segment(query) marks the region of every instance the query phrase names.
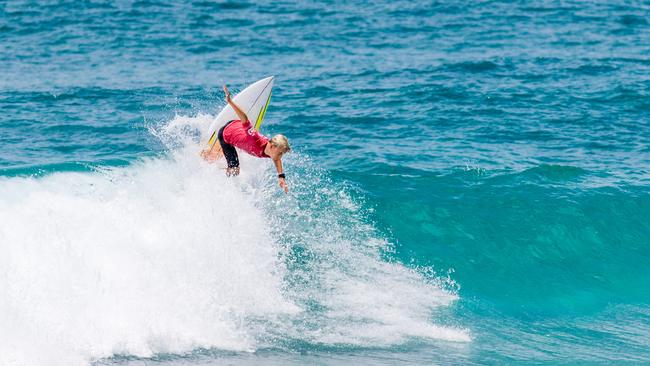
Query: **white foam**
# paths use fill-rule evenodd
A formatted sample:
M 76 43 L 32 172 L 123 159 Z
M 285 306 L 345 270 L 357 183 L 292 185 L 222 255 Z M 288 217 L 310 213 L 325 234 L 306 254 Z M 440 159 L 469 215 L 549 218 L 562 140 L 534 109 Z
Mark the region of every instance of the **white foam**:
M 158 131 L 177 137 L 180 146 L 163 158 L 145 159 L 128 167 L 90 173 L 59 173 L 39 178 L 0 178 L 0 365 L 84 365 L 96 359 L 122 354 L 146 357 L 159 353 L 186 353 L 200 347 L 252 352 L 273 337 L 291 337 L 316 342 L 356 344 L 393 344 L 411 336 L 464 341 L 469 339 L 466 331 L 434 326 L 430 321 L 431 309 L 451 302 L 456 298 L 423 279 L 417 272 L 402 265 L 381 260 L 377 250 L 387 245 L 382 239 L 372 238 L 373 229 L 354 218 L 339 216 L 358 210 L 344 191 L 334 190 L 328 195 L 316 191 L 329 188 L 308 177 L 293 177 L 297 194 L 284 196 L 269 177 L 270 163 L 242 155 L 242 175 L 235 179 L 226 178 L 219 164 L 207 164 L 197 157 L 199 149 L 188 132 L 212 118 L 204 115 L 193 118 L 179 116 Z M 286 282 L 300 274 L 286 270 L 292 240 L 281 235 L 294 235 L 316 255 L 303 269 L 311 272 L 313 282 L 290 284 Z M 338 211 L 300 209 L 298 200 L 311 196 L 315 206 L 322 199 L 340 203 Z M 316 300 L 325 310 L 310 312 L 305 305 Z

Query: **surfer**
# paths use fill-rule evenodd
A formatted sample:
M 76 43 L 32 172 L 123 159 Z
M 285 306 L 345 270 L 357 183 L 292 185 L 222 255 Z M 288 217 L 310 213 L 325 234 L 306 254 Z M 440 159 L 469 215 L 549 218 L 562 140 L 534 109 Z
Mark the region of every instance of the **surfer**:
M 262 158 L 270 158 L 273 162 L 277 171 L 278 175 L 279 186 L 286 192 L 288 192 L 288 186 L 286 182 L 281 159 L 284 154 L 290 151 L 290 147 L 287 139 L 284 135 L 278 134 L 269 139 L 255 130 L 247 116 L 232 99 L 226 85 L 223 88 L 227 102 L 233 109 L 239 118 L 239 120 L 232 120 L 225 124 L 218 132 L 219 148 L 216 143 L 210 148 L 202 151 L 201 155 L 205 160 L 213 161 L 223 156 L 225 157 L 228 165 L 225 173 L 229 176 L 236 176 L 240 172 L 238 155 L 236 149 L 237 148 L 245 151 L 251 155 Z

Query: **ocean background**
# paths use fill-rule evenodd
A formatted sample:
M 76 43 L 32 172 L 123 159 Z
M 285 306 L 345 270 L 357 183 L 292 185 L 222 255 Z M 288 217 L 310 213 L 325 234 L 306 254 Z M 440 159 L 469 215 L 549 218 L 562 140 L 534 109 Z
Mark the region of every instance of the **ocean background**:
M 36 1 L 0 0 L 0 364 L 5 366 L 40 365 L 192 365 L 597 364 L 650 364 L 650 1 L 254 1 Z M 204 163 L 198 156 L 209 125 L 224 104 L 221 86 L 226 83 L 235 92 L 270 74 L 277 78 L 262 133 L 288 135 L 294 151 L 284 159 L 290 193 L 280 191 L 271 162 L 243 155 L 241 176 L 226 179 L 221 165 Z

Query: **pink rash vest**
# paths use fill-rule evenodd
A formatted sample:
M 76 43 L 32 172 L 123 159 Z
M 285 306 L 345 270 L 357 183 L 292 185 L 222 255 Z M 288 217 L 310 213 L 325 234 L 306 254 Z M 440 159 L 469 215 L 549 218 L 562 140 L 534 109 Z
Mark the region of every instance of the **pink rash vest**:
M 249 120 L 244 123 L 239 120 L 233 120 L 223 131 L 223 140 L 227 143 L 232 145 L 256 157 L 265 157 L 270 157 L 263 152 L 269 140 L 268 138 L 261 134 L 254 128 Z

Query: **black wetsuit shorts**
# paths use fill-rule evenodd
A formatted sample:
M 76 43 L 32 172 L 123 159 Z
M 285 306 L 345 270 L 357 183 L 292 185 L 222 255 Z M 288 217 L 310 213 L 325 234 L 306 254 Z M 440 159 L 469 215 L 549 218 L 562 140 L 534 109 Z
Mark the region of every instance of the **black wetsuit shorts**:
M 220 129 L 218 132 L 218 140 L 222 148 L 223 153 L 228 165 L 228 168 L 232 168 L 239 167 L 239 163 L 238 154 L 234 146 L 225 142 L 223 136 L 223 131 L 228 125 L 235 120 L 231 120 L 222 127 Z

